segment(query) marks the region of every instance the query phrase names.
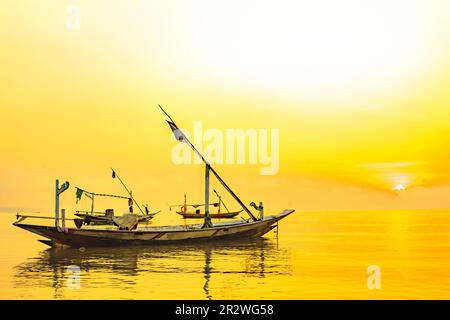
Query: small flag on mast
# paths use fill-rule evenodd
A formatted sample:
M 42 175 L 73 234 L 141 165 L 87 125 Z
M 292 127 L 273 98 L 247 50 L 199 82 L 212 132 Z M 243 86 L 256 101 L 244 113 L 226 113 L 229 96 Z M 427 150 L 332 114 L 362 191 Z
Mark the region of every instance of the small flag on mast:
M 116 174 L 114 170 L 112 170 L 112 178 L 116 178 Z
M 184 134 L 183 133 L 173 122 L 166 120 L 170 127 L 176 139 L 177 140 L 181 142 L 187 142 L 187 140 Z
M 84 190 L 80 189 L 81 188 L 76 188 L 76 203 L 78 203 L 78 202 L 81 198 L 83 194 Z

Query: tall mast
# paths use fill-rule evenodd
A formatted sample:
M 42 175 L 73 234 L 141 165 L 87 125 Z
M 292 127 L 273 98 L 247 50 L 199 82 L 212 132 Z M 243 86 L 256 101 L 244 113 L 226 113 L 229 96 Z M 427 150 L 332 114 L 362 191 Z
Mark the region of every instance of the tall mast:
M 212 227 L 211 216 L 210 218 L 209 207 L 209 180 L 210 182 L 209 175 L 209 170 L 210 172 L 209 164 L 205 164 L 205 216 L 203 228 L 205 228 Z
M 191 148 L 201 159 L 205 164 L 206 168 L 205 173 L 205 225 L 206 223 L 206 217 L 209 216 L 209 211 L 208 207 L 209 201 L 209 172 L 210 170 L 224 187 L 233 197 L 241 206 L 251 218 L 255 221 L 258 219 L 254 216 L 251 212 L 240 199 L 231 189 L 212 167 L 209 163 L 203 156 L 187 138 L 183 133 L 183 141 L 187 143 Z M 179 130 L 178 126 L 166 111 L 159 105 L 158 105 L 163 112 L 170 120 L 169 125 L 172 123 L 178 131 Z

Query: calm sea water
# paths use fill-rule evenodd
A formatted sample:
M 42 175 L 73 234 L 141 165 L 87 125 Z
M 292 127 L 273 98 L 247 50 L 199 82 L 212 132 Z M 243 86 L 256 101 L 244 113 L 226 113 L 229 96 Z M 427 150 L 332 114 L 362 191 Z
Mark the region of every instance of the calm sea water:
M 0 298 L 7 299 L 401 299 L 450 299 L 450 211 L 382 211 L 378 212 L 328 212 L 308 213 L 296 212 L 281 223 L 278 240 L 274 231 L 261 240 L 215 244 L 120 248 L 50 249 L 37 241 L 39 237 L 13 226 L 14 214 L 0 213 Z M 369 290 L 367 286 L 367 267 L 374 264 L 380 268 L 381 288 Z M 79 283 L 72 277 L 79 273 Z

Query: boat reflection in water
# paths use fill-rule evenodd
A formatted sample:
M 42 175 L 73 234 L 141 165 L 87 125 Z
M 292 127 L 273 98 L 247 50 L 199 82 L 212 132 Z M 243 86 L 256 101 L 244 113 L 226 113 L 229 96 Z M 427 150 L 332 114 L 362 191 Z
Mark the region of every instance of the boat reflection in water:
M 52 289 L 50 298 L 119 298 L 164 299 L 190 298 L 195 299 L 214 299 L 227 298 L 227 294 L 231 294 L 228 287 L 233 283 L 233 290 L 247 289 L 243 286 L 249 285 L 249 279 L 263 279 L 269 275 L 290 275 L 291 265 L 288 251 L 278 248 L 275 240 L 259 239 L 218 243 L 167 245 L 147 247 L 89 248 L 83 250 L 71 248 L 48 249 L 40 252 L 39 256 L 31 258 L 15 267 L 15 279 L 17 286 L 33 289 Z M 69 278 L 78 272 L 80 279 L 80 287 L 75 290 L 68 285 Z M 254 285 L 261 286 L 257 281 Z

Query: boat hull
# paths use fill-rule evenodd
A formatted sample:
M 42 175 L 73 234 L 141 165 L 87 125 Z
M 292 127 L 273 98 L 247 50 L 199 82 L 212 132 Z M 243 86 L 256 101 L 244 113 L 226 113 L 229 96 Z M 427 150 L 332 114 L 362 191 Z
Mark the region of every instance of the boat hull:
M 42 242 L 54 246 L 64 245 L 74 247 L 91 247 L 114 246 L 167 244 L 179 242 L 198 241 L 211 241 L 250 238 L 259 237 L 267 233 L 275 227 L 277 222 L 292 213 L 295 210 L 286 210 L 279 214 L 268 217 L 261 221 L 253 221 L 249 222 L 241 221 L 229 223 L 223 223 L 217 224 L 211 228 L 200 229 L 199 225 L 167 227 L 152 227 L 140 228 L 130 231 L 126 230 L 108 229 L 84 229 L 68 228 L 65 230 L 51 226 L 46 226 L 32 225 L 17 223 L 16 226 L 44 237 L 50 240 Z

